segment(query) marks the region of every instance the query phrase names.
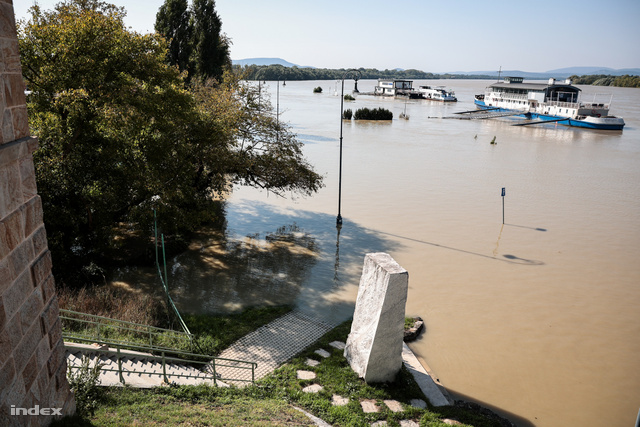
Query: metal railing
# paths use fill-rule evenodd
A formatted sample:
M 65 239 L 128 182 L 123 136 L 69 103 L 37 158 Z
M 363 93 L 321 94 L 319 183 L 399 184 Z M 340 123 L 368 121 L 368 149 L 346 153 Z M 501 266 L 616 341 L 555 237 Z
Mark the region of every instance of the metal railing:
M 96 343 L 103 343 L 120 344 L 127 347 L 133 347 L 147 349 L 175 351 L 179 351 L 173 343 L 181 344 L 192 350 L 193 335 L 182 332 L 100 316 L 63 309 L 59 309 L 63 327 L 63 337 L 70 340 L 89 340 Z M 121 337 L 128 338 L 123 340 Z
M 206 361 L 196 360 L 204 356 L 197 354 L 180 352 L 181 357 L 168 356 L 163 350 L 159 355 L 147 354 L 136 354 L 124 351 L 115 343 L 104 343 L 115 346 L 115 350 L 97 348 L 93 349 L 75 349 L 81 352 L 100 354 L 116 357 L 117 368 L 113 368 L 101 366 L 100 371 L 117 373 L 120 384 L 126 385 L 125 375 L 132 374 L 162 377 L 164 383 L 170 384 L 170 378 L 189 378 L 212 381 L 217 386 L 219 381 L 226 381 L 254 383 L 257 364 L 253 362 L 215 357 L 211 357 Z M 148 362 L 159 362 L 163 372 L 158 372 L 147 369 L 129 369 L 125 367 L 126 363 L 123 359 L 143 359 Z M 251 370 L 251 379 L 239 377 L 235 378 L 223 376 L 217 371 L 221 368 L 229 368 L 235 372 L 240 372 L 244 370 Z M 182 369 L 183 373 L 168 372 L 166 368 L 175 369 Z M 68 365 L 69 369 L 82 369 L 82 366 L 74 365 Z M 189 368 L 193 368 L 195 372 L 191 373 L 184 373 Z M 91 340 L 78 339 L 87 342 L 91 342 Z M 68 350 L 75 347 L 67 346 Z M 195 367 L 200 366 L 200 371 Z
M 133 356 L 151 361 L 161 361 L 164 379 L 168 383 L 168 377 L 180 377 L 208 379 L 217 384 L 217 380 L 245 382 L 254 383 L 256 363 L 248 361 L 215 357 L 196 353 L 178 348 L 181 344 L 189 349 L 193 348 L 193 335 L 178 331 L 171 330 L 100 316 L 68 310 L 60 309 L 60 317 L 63 328 L 62 336 L 68 349 L 74 348 L 71 342 L 84 343 L 96 343 L 106 345 L 112 349 L 90 348 L 75 350 L 83 352 L 106 353 L 117 356 L 118 369 L 108 368 L 101 368 L 102 371 L 119 373 L 120 382 L 125 383 L 123 373 L 158 375 L 158 373 L 122 368 L 122 357 L 129 357 L 134 354 L 130 352 L 122 353 L 122 350 L 147 351 L 149 354 L 137 354 Z M 179 374 L 166 372 L 166 362 L 173 363 L 179 363 L 187 367 L 202 366 L 203 370 L 198 373 L 190 374 Z M 222 378 L 216 370 L 221 367 L 243 370 L 251 370 L 251 379 L 235 378 Z M 80 366 L 70 366 L 71 369 L 78 369 Z M 173 343 L 178 345 L 169 345 Z

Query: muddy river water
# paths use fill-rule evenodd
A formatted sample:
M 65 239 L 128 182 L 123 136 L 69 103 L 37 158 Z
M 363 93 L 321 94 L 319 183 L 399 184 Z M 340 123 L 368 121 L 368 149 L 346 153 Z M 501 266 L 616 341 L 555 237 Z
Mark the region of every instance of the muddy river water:
M 250 305 L 292 303 L 302 310 L 334 322 L 352 315 L 364 255 L 368 252 L 387 252 L 410 273 L 407 315 L 423 316 L 427 330 L 411 347 L 454 397 L 477 401 L 505 414 L 521 426 L 632 426 L 640 409 L 640 89 L 582 87 L 584 100 L 600 93 L 613 94 L 612 113 L 624 117 L 627 124 L 622 132 L 583 130 L 553 124 L 517 127 L 511 119 L 473 120 L 447 119 L 455 112 L 473 109 L 473 94 L 482 93 L 488 80 L 446 80 L 432 82 L 414 81 L 414 88 L 421 84 L 444 85 L 456 91 L 459 103 L 445 104 L 423 100 L 397 100 L 361 95 L 353 102 L 345 102 L 345 108 L 382 107 L 394 111 L 393 122 L 343 122 L 342 229 L 336 229 L 340 116 L 339 81 L 288 82 L 279 89 L 280 120 L 289 123 L 304 143 L 305 156 L 325 178 L 326 186 L 314 197 L 281 197 L 254 189 L 236 188 L 225 204 L 227 223 L 223 232 L 205 230 L 186 252 L 170 260 L 170 286 L 180 309 L 189 312 L 234 311 Z M 120 281 L 152 280 L 152 275 L 130 270 L 117 277 Z M 359 81 L 359 91 L 372 91 L 375 81 Z M 276 106 L 275 81 L 265 86 Z M 345 80 L 345 93 L 353 90 L 353 80 Z M 397 119 L 405 109 L 410 120 Z M 324 93 L 312 93 L 320 85 Z

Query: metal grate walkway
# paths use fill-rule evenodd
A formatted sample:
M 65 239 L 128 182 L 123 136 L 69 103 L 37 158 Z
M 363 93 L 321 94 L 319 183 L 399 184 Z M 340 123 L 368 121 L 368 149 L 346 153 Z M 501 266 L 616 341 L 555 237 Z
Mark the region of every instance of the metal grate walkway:
M 228 359 L 252 360 L 258 364 L 255 373 L 255 380 L 262 378 L 283 364 L 288 360 L 317 340 L 335 326 L 311 317 L 300 312 L 293 311 L 256 330 L 237 341 L 217 357 Z M 244 378 L 248 373 L 244 370 L 236 370 L 232 367 L 218 367 L 217 372 L 224 378 Z M 248 383 L 242 382 L 226 381 L 229 383 L 242 386 Z

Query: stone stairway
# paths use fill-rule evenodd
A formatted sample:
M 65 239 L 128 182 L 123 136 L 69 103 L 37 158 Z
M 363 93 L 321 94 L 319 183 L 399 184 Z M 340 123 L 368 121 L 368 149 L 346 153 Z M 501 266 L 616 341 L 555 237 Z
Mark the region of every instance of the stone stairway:
M 167 384 L 164 377 L 162 361 L 150 354 L 128 350 L 120 350 L 122 376 L 126 385 L 138 388 L 150 388 Z M 67 351 L 67 366 L 81 366 L 83 357 L 89 357 L 91 367 L 96 363 L 104 364 L 99 378 L 101 386 L 123 386 L 120 378 L 117 352 L 113 349 L 91 345 L 71 343 L 66 342 L 65 346 Z M 181 385 L 193 385 L 202 384 L 227 386 L 220 381 L 214 381 L 211 373 L 208 374 L 185 364 L 166 361 L 164 370 L 170 383 Z M 189 375 L 189 377 L 175 376 L 176 375 Z

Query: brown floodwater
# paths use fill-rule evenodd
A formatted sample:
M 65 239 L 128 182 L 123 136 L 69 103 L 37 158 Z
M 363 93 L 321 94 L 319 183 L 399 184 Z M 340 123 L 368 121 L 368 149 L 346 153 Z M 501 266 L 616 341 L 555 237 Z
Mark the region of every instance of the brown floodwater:
M 640 402 L 640 89 L 582 87 L 586 100 L 600 93 L 614 94 L 612 113 L 624 117 L 627 124 L 622 132 L 584 130 L 555 125 L 513 127 L 514 119 L 474 120 L 449 119 L 454 112 L 474 109 L 473 94 L 482 92 L 489 81 L 447 80 L 433 82 L 417 81 L 413 84 L 443 84 L 456 91 L 459 103 L 445 104 L 423 100 L 397 100 L 361 95 L 353 102 L 345 102 L 345 108 L 382 107 L 394 111 L 393 122 L 343 122 L 342 230 L 336 229 L 340 116 L 339 81 L 289 82 L 279 88 L 281 120 L 290 124 L 303 142 L 307 158 L 325 178 L 326 187 L 313 197 L 284 199 L 256 189 L 237 188 L 225 204 L 227 219 L 225 230 L 204 230 L 188 251 L 169 260 L 169 283 L 180 310 L 187 312 L 226 312 L 257 304 L 294 304 L 299 309 L 335 322 L 352 315 L 364 255 L 368 252 L 388 252 L 410 273 L 407 314 L 424 317 L 427 331 L 410 347 L 456 397 L 476 401 L 507 415 L 519 425 L 556 426 L 634 425 Z M 115 281 L 131 283 L 150 280 L 148 273 L 137 268 L 120 271 Z M 269 82 L 265 90 L 276 105 L 275 82 Z M 372 91 L 375 81 L 359 81 L 360 91 Z M 354 81 L 346 80 L 345 91 L 350 93 Z M 406 109 L 409 121 L 396 118 Z M 318 85 L 324 93 L 312 93 Z

